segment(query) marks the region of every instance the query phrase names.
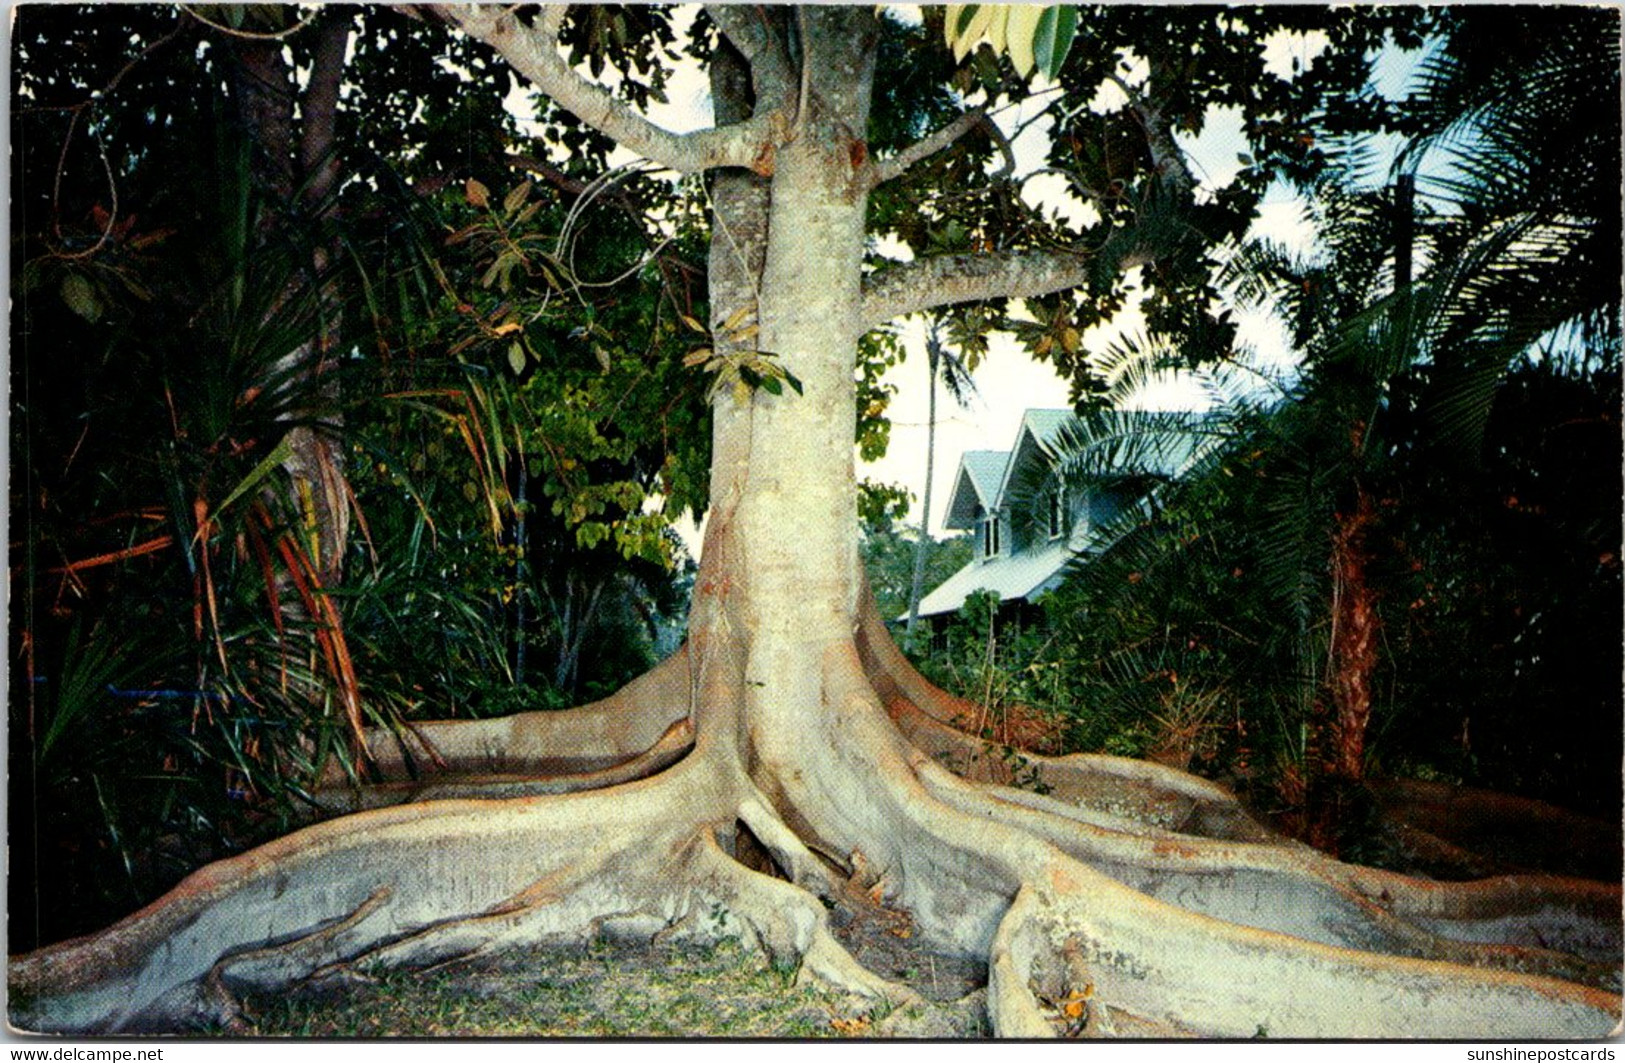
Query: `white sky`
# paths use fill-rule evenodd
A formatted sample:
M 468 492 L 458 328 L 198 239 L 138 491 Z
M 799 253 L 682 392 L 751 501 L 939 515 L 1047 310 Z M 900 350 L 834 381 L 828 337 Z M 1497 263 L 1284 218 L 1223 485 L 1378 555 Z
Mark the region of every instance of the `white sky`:
M 1033 360 L 1008 336 L 994 335 L 988 356 L 973 375 L 977 394 L 964 409 L 939 389 L 931 532 L 937 535 L 961 454 L 968 450 L 1008 450 L 1027 408 L 1069 406 L 1069 386 L 1049 365 Z M 927 387 L 922 325 L 918 318 L 899 323 L 907 357 L 883 378 L 896 389 L 888 414 L 892 422 L 888 453 L 876 462 L 859 463 L 859 476 L 880 483 L 902 485 L 916 498 L 908 522 L 917 525 L 923 493 L 927 428 Z M 1200 184 L 1211 189 L 1228 185 L 1241 165 L 1237 157 L 1246 147 L 1235 111 L 1212 111 L 1199 138 L 1181 138 Z M 651 118 L 669 128 L 683 132 L 711 124 L 708 81 L 697 63 L 680 64 L 667 86 L 668 103 L 651 107 Z M 1280 33 L 1262 43 L 1268 70 L 1283 78 L 1309 65 L 1325 46 L 1324 37 Z M 1274 189 L 1266 198 L 1254 229 L 1295 244 L 1308 242 L 1298 202 Z M 1260 360 L 1280 365 L 1292 360 L 1279 325 L 1266 314 L 1241 314 L 1241 342 L 1259 353 Z M 1130 405 L 1153 409 L 1199 408 L 1204 402 L 1195 387 L 1173 379 L 1137 397 Z M 1417 56 L 1395 53 L 1378 63 L 1378 87 L 1386 96 L 1401 96 Z M 1144 320 L 1132 305 L 1108 327 L 1089 330 L 1084 337 L 1085 350 L 1100 352 L 1121 334 L 1136 332 Z M 1034 124 L 1015 144 L 1019 173 L 1043 164 L 1047 120 Z M 1059 206 L 1060 184 L 1040 177 L 1029 188 L 1046 202 Z M 697 558 L 701 532 L 685 519 L 677 529 Z M 1093 105 L 1101 110 L 1121 105 L 1121 94 L 1104 90 Z M 998 118 L 1008 131 L 1020 126 L 1023 112 L 1013 109 Z M 517 114 L 529 111 L 523 92 L 514 92 L 509 101 Z M 1134 63 L 1128 80 L 1143 76 L 1143 64 Z M 618 151 L 612 163 L 631 161 L 631 155 Z M 682 41 L 687 23 L 678 26 L 678 39 Z

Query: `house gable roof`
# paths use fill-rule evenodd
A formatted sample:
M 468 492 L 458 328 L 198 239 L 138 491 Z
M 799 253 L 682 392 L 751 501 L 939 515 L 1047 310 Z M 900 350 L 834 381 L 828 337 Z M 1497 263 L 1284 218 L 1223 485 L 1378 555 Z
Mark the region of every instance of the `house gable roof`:
M 996 495 L 1002 504 L 1008 502 L 1015 478 L 1033 466 L 1037 460 L 1050 458 L 1054 453 L 1054 446 L 1063 433 L 1064 427 L 1076 421 L 1076 415 L 1069 409 L 1030 409 L 1024 414 L 1010 458 L 1002 471 Z
M 1172 480 L 1183 475 L 1219 441 L 1219 436 L 1202 431 L 1204 415 L 1189 411 L 1129 411 L 1106 411 L 1085 422 L 1075 422 L 1066 442 L 1073 446 L 1087 445 L 1095 451 L 1095 461 L 1107 463 L 1109 471 L 1100 475 L 1107 479 L 1147 477 Z
M 1029 409 L 1024 415 L 1022 425 L 1023 430 L 1031 433 L 1040 445 L 1049 450 L 1056 441 L 1063 427 L 1075 421 L 1077 415 L 1068 409 Z
M 984 513 L 993 511 L 998 507 L 1000 486 L 1009 457 L 1009 451 L 969 451 L 963 453 L 944 521 L 944 528 L 959 530 L 973 527 L 977 519 L 978 508 Z
M 973 528 L 978 515 L 1011 505 L 1013 491 L 1019 492 L 1032 482 L 1028 472 L 1041 460 L 1054 456 L 1061 446 L 1078 441 L 1085 426 L 1072 411 L 1064 409 L 1030 409 L 1025 413 L 1011 451 L 973 451 L 963 454 L 943 526 L 955 530 Z M 956 611 L 970 594 L 981 589 L 996 592 L 1003 601 L 1032 600 L 1059 584 L 1065 564 L 1087 545 L 1087 533 L 1080 526 L 1070 538 L 1046 541 L 1033 548 L 976 559 L 922 598 L 918 615 L 929 616 Z M 1188 470 L 1211 444 L 1198 433 L 1155 431 L 1152 426 L 1172 420 L 1195 423 L 1199 414 L 1152 414 L 1124 411 L 1109 416 L 1095 430 L 1109 433 L 1102 441 L 1112 454 L 1115 466 L 1112 478 L 1175 478 Z M 1146 447 L 1117 447 L 1115 439 L 1137 432 L 1151 441 Z

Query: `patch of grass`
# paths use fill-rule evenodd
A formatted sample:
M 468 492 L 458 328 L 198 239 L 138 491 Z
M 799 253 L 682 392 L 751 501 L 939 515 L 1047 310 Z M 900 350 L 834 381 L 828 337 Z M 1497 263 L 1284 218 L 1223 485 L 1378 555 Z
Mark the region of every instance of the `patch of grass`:
M 873 1035 L 890 1010 L 866 999 L 793 984 L 793 972 L 777 969 L 733 941 L 701 948 L 649 948 L 596 944 L 588 948 L 531 949 L 431 973 L 385 972 L 363 982 L 244 1000 L 250 1035 L 270 1037 L 341 1038 L 414 1037 L 594 1037 L 810 1038 Z

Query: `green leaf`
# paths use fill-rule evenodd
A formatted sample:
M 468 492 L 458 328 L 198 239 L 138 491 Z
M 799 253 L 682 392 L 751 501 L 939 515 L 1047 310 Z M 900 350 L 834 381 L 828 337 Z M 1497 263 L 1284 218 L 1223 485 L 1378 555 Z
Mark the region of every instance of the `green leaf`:
M 1057 76 L 1075 38 L 1079 20 L 1077 9 L 1069 5 L 1047 8 L 1040 17 L 1034 34 L 1033 53 L 1038 71 L 1048 78 L 1053 79 Z
M 93 323 L 99 320 L 104 310 L 102 303 L 90 281 L 79 273 L 69 273 L 63 279 L 60 290 L 63 300 L 74 313 L 89 322 Z
M 526 356 L 520 343 L 515 342 L 510 345 L 507 358 L 509 366 L 516 377 L 522 374 L 526 364 Z
M 245 493 L 253 489 L 259 484 L 277 467 L 288 459 L 292 452 L 288 438 L 284 437 L 282 441 L 242 480 L 215 510 L 216 516 L 228 508 Z
M 957 12 L 950 8 L 947 24 L 948 32 L 948 43 L 952 46 L 956 62 L 960 61 L 975 47 L 995 18 L 1002 19 L 1007 15 L 998 5 L 963 5 Z
M 525 203 L 531 190 L 532 185 L 530 181 L 526 180 L 511 190 L 505 198 L 503 206 L 505 214 L 512 215 Z

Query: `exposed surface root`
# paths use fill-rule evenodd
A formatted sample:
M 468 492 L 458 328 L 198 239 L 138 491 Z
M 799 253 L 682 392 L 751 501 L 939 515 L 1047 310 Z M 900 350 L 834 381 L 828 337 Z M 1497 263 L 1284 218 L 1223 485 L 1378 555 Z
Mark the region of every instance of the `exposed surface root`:
M 1120 894 L 1064 877 L 1037 888 L 1027 908 L 1013 911 L 1001 933 L 1011 945 L 1012 980 L 1044 978 L 1044 960 L 1073 953 L 1087 976 L 1088 984 L 1065 989 L 1144 1023 L 1188 1028 L 1208 1036 L 1425 1037 L 1458 1039 L 1470 1036 L 1530 1039 L 1605 1035 L 1617 1019 L 1617 997 L 1559 982 L 1500 972 L 1469 972 L 1453 965 L 1334 948 L 1256 931 L 1171 908 L 1128 890 Z M 1031 1028 L 1031 1007 L 1013 1001 L 1011 1011 L 994 1013 L 995 1028 L 1004 1031 L 1006 1021 Z
M 553 716 L 543 725 L 569 755 L 538 748 L 534 726 L 518 760 L 484 748 L 494 732 L 433 729 L 444 762 L 488 774 L 418 781 L 408 796 L 530 794 L 496 800 L 429 800 L 335 819 L 195 873 L 167 897 L 105 932 L 12 960 L 13 1020 L 26 1028 L 91 1031 L 229 1017 L 234 992 L 363 976 L 383 967 L 435 967 L 518 946 L 609 938 L 710 942 L 736 936 L 807 979 L 894 1005 L 918 1005 L 919 995 L 862 962 L 834 931 L 860 947 L 864 933 L 987 971 L 986 1009 L 997 1034 L 1564 1038 L 1604 1036 L 1619 1019 L 1620 892 L 1617 885 L 1534 874 L 1446 884 L 1341 864 L 1254 823 L 1224 789 L 1167 768 L 1110 758 L 1034 758 L 1039 793 L 1008 778 L 968 782 L 944 766 L 978 743 L 930 718 L 903 687 L 921 684 L 863 640 L 728 649 L 697 676 L 669 667 L 614 704 L 647 709 L 609 744 L 618 759 L 586 757 L 586 731 L 607 726 L 602 710 Z M 696 693 L 701 735 L 649 708 L 679 702 L 678 686 Z
M 711 776 L 676 768 L 654 779 L 595 793 L 501 801 L 448 801 L 380 810 L 324 823 L 194 873 L 170 894 L 99 935 L 64 943 L 12 960 L 13 1020 L 28 1029 L 113 1030 L 134 1022 L 186 1024 L 209 1015 L 217 1003 L 199 991 L 202 984 L 282 985 L 366 965 L 428 965 L 478 949 L 604 932 L 652 932 L 686 916 L 702 900 L 672 868 L 707 815 L 732 822 L 730 796 Z
M 713 836 L 704 837 L 696 854 L 706 884 L 723 906 L 714 916 L 731 931 L 736 925 L 746 928 L 765 952 L 781 965 L 798 966 L 798 977 L 811 977 L 832 988 L 901 1005 L 920 1003 L 919 997 L 908 987 L 888 981 L 860 965 L 832 935 L 826 910 L 818 898 L 794 884 L 751 871 L 724 854 Z
M 194 874 L 172 894 L 101 935 L 69 942 L 12 961 L 13 1020 L 25 1028 L 47 1030 L 177 1029 L 200 1023 L 231 1023 L 236 993 L 356 977 L 394 967 L 431 968 L 489 952 L 542 942 L 585 941 L 601 937 L 708 942 L 741 935 L 775 959 L 830 987 L 899 1005 L 920 1003 L 914 992 L 864 969 L 835 939 L 820 899 L 798 885 L 751 871 L 722 852 L 715 832 L 746 821 L 803 880 L 834 893 L 843 883 L 752 794 L 738 802 L 727 771 L 675 769 L 658 777 L 603 793 L 500 801 L 444 801 L 365 813 L 314 827 Z
M 1610 880 L 1620 878 L 1622 850 L 1620 821 L 1605 822 L 1539 801 L 1423 780 L 1384 780 L 1371 783 L 1371 789 L 1388 822 L 1397 825 L 1414 845 L 1432 841 L 1430 855 L 1443 861 L 1451 857 L 1468 865 L 1462 869 L 1472 874 L 1532 870 Z
M 771 854 L 778 868 L 793 882 L 821 897 L 831 898 L 841 895 L 847 883 L 832 870 L 829 863 L 818 857 L 772 809 L 764 796 L 759 793 L 754 793 L 741 802 L 739 813 L 740 819 L 758 840 Z
M 1185 1022 L 1200 1014 L 1202 1032 L 1249 1037 L 1261 1027 L 1310 1035 L 1375 1036 L 1400 1030 L 1444 1037 L 1491 1027 L 1462 1024 L 1467 1014 L 1528 1036 L 1550 1036 L 1558 1029 L 1604 1034 L 1618 1017 L 1617 996 L 1522 972 L 1609 981 L 1611 973 L 1547 949 L 1474 945 L 1473 940 L 1505 942 L 1504 934 L 1462 932 L 1478 911 L 1474 890 L 1497 899 L 1487 907 L 1502 912 L 1522 892 L 1542 901 L 1521 904 L 1522 916 L 1557 899 L 1596 918 L 1587 925 L 1618 945 L 1618 889 L 1554 880 L 1500 880 L 1463 889 L 1343 866 L 1277 837 L 1266 843 L 1191 837 L 1164 830 L 1102 826 L 1098 811 L 1064 816 L 1067 803 L 1011 799 L 1009 788 L 987 792 L 950 775 L 925 756 L 912 760 L 913 774 L 939 806 L 949 806 L 983 826 L 980 831 L 944 824 L 936 844 L 989 857 L 1000 851 L 1020 869 L 1020 890 L 992 936 L 989 1005 L 999 1032 L 1037 1033 L 1042 1015 L 1018 992 L 1025 955 L 1082 949 L 1089 966 L 1129 973 L 1148 990 L 1141 1000 L 1131 991 L 1111 1006 L 1154 1025 Z M 1384 986 L 1385 1004 L 1356 1017 L 1327 1013 L 1343 979 Z M 1206 996 L 1221 994 L 1250 968 L 1275 986 L 1210 1014 Z M 1033 945 L 1030 912 L 1049 906 L 1050 941 L 1046 950 Z M 1030 843 L 1043 840 L 1131 883 L 1108 880 L 1060 852 L 1035 853 Z M 1406 918 L 1424 909 L 1451 914 L 1423 927 Z M 1021 840 L 1013 844 L 994 825 L 1015 828 Z M 1291 1003 L 1292 994 L 1305 989 L 1312 1003 Z
M 935 687 L 918 672 L 888 636 L 872 603 L 861 611 L 856 643 L 867 675 L 888 715 L 914 746 L 963 778 L 1044 793 L 1113 821 L 1231 840 L 1260 841 L 1279 840 L 1278 834 L 1254 820 L 1228 790 L 1195 776 L 1153 762 L 1090 754 L 1053 757 L 996 747 L 951 725 L 976 707 Z
M 376 728 L 367 735 L 369 765 L 384 781 L 409 782 L 443 774 L 456 777 L 500 775 L 534 778 L 590 774 L 620 765 L 650 750 L 674 724 L 688 717 L 690 705 L 690 657 L 685 647 L 612 695 L 599 701 L 561 711 L 537 711 L 481 720 L 444 720 L 419 723 L 400 734 Z M 341 789 L 347 782 L 335 767 L 323 784 L 324 789 Z
M 388 782 L 360 786 L 334 785 L 318 789 L 314 795 L 317 807 L 326 814 L 340 814 L 413 802 L 468 798 L 495 799 L 564 794 L 604 788 L 653 776 L 681 759 L 693 747 L 694 729 L 687 718 L 676 721 L 647 749 L 623 761 L 596 769 L 552 774 L 500 773 L 456 774 L 446 765 L 421 780 Z
M 1024 887 L 1018 894 L 1000 923 L 992 942 L 989 966 L 988 1007 L 1000 1036 L 1019 1038 L 1044 1038 L 1053 1036 L 1055 1031 L 1039 1007 L 1038 999 L 1029 986 L 1030 977 L 1037 967 L 1042 944 L 1034 932 L 1034 912 L 1036 904 L 1032 890 Z
M 934 796 L 965 811 L 1021 828 L 1145 895 L 1242 926 L 1284 934 L 1324 944 L 1545 975 L 1606 988 L 1618 988 L 1618 966 L 1608 961 L 1619 949 L 1618 889 L 1587 881 L 1523 877 L 1471 883 L 1437 883 L 1340 864 L 1304 846 L 1224 842 L 1163 832 L 1129 832 L 1073 817 L 1065 804 L 1027 795 L 1012 801 L 1001 787 L 981 794 L 933 766 L 922 766 L 921 774 Z
M 1548 875 L 1514 875 L 1467 883 L 1439 883 L 1341 863 L 1262 826 L 1222 787 L 1154 763 L 1099 756 L 1023 757 L 1018 770 L 997 770 L 986 744 L 952 729 L 921 707 L 963 712 L 962 706 L 927 683 L 881 631 L 872 610 L 865 613 L 858 644 L 889 714 L 914 744 L 948 767 L 980 760 L 970 778 L 993 778 L 977 796 L 945 772 L 921 771 L 935 796 L 973 814 L 1018 826 L 1142 892 L 1229 921 L 1331 944 L 1547 975 L 1618 990 L 1621 947 L 1620 891 L 1616 885 Z M 1577 818 L 1552 807 L 1484 794 L 1473 806 L 1512 808 L 1516 818 L 1549 825 Z M 1394 787 L 1420 806 L 1462 802 L 1448 787 Z

